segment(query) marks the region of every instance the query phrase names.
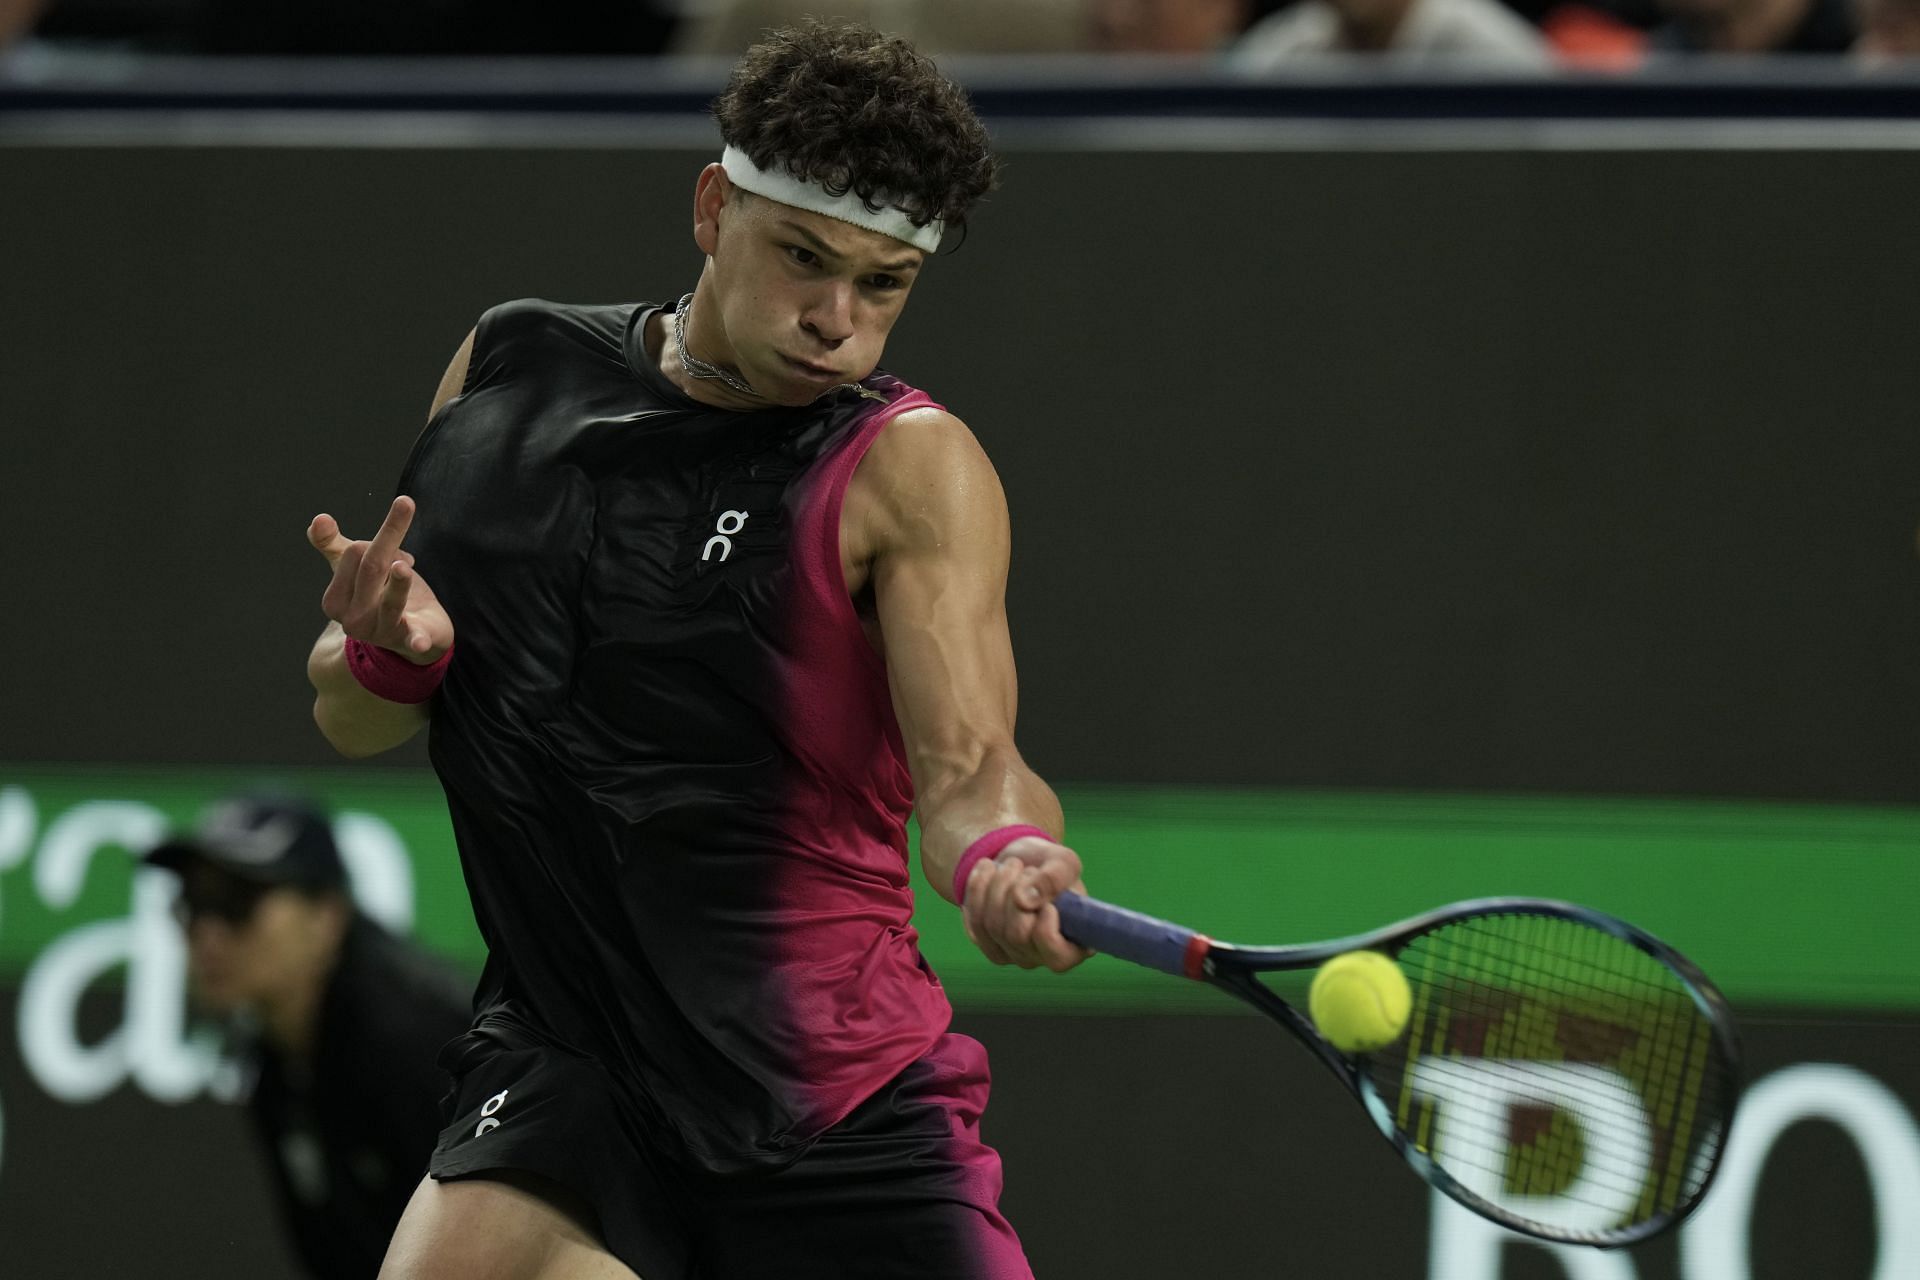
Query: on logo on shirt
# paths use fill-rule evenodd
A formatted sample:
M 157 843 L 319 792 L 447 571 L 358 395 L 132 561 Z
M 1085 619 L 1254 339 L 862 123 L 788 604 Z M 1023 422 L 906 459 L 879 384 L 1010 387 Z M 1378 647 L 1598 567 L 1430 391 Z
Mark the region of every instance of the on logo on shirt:
M 715 533 L 706 543 L 701 556 L 702 561 L 711 560 L 717 548 L 719 557 L 723 563 L 731 556 L 733 549 L 732 537 L 742 532 L 749 518 L 749 513 L 741 510 L 726 510 L 720 516 L 715 527 Z

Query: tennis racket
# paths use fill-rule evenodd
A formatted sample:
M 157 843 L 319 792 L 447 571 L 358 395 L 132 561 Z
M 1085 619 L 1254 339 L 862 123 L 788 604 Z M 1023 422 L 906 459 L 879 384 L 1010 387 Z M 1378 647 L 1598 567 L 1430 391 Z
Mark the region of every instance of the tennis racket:
M 1613 1248 L 1642 1240 L 1682 1221 L 1704 1195 L 1723 1151 L 1738 1091 L 1739 1044 L 1726 1001 L 1703 973 L 1672 948 L 1624 921 L 1572 904 L 1521 897 L 1462 902 L 1361 935 L 1302 946 L 1252 947 L 1220 943 L 1180 926 L 1069 892 L 1056 900 L 1064 935 L 1099 952 L 1221 988 L 1274 1018 L 1308 1046 L 1359 1100 L 1382 1134 L 1427 1181 L 1468 1208 L 1518 1232 L 1557 1241 Z M 1312 969 L 1335 956 L 1356 950 L 1382 951 L 1398 963 L 1411 985 L 1412 1005 L 1406 1029 L 1394 1044 L 1367 1054 L 1343 1054 L 1259 975 Z

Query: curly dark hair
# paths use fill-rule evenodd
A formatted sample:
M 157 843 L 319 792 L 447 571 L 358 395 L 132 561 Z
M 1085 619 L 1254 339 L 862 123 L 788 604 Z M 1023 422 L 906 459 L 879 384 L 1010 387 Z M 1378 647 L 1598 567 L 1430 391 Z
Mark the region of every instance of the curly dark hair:
M 712 109 L 726 143 L 740 149 L 761 169 L 784 169 L 798 179 L 819 183 L 836 196 L 852 191 L 873 211 L 894 203 L 919 227 L 939 218 L 951 228 L 964 227 L 969 208 L 997 184 L 998 168 L 987 134 L 962 89 L 942 76 L 933 63 L 904 40 L 864 26 L 810 19 L 799 26 L 774 31 L 745 54 Z

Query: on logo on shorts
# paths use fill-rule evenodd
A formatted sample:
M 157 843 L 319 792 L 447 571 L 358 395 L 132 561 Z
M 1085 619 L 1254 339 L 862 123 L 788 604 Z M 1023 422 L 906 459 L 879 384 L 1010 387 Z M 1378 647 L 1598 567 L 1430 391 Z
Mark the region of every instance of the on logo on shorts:
M 481 1120 L 473 1134 L 477 1138 L 500 1126 L 501 1121 L 497 1116 L 505 1101 L 510 1090 L 505 1088 L 488 1099 L 481 1108 Z

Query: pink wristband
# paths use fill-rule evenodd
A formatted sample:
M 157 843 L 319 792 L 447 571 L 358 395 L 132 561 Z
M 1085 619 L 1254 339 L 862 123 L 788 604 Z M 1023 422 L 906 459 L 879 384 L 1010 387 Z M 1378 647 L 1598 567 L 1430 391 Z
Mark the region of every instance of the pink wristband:
M 993 857 L 1014 841 L 1029 837 L 1038 837 L 1051 843 L 1055 838 L 1048 832 L 1032 825 L 1009 825 L 991 831 L 972 842 L 957 864 L 954 877 L 954 901 L 964 904 L 967 882 L 974 865 L 983 858 Z
M 377 696 L 396 703 L 415 704 L 427 701 L 443 681 L 453 650 L 451 645 L 434 663 L 422 665 L 414 663 L 398 653 L 349 637 L 345 643 L 345 655 L 349 671 L 362 686 Z

